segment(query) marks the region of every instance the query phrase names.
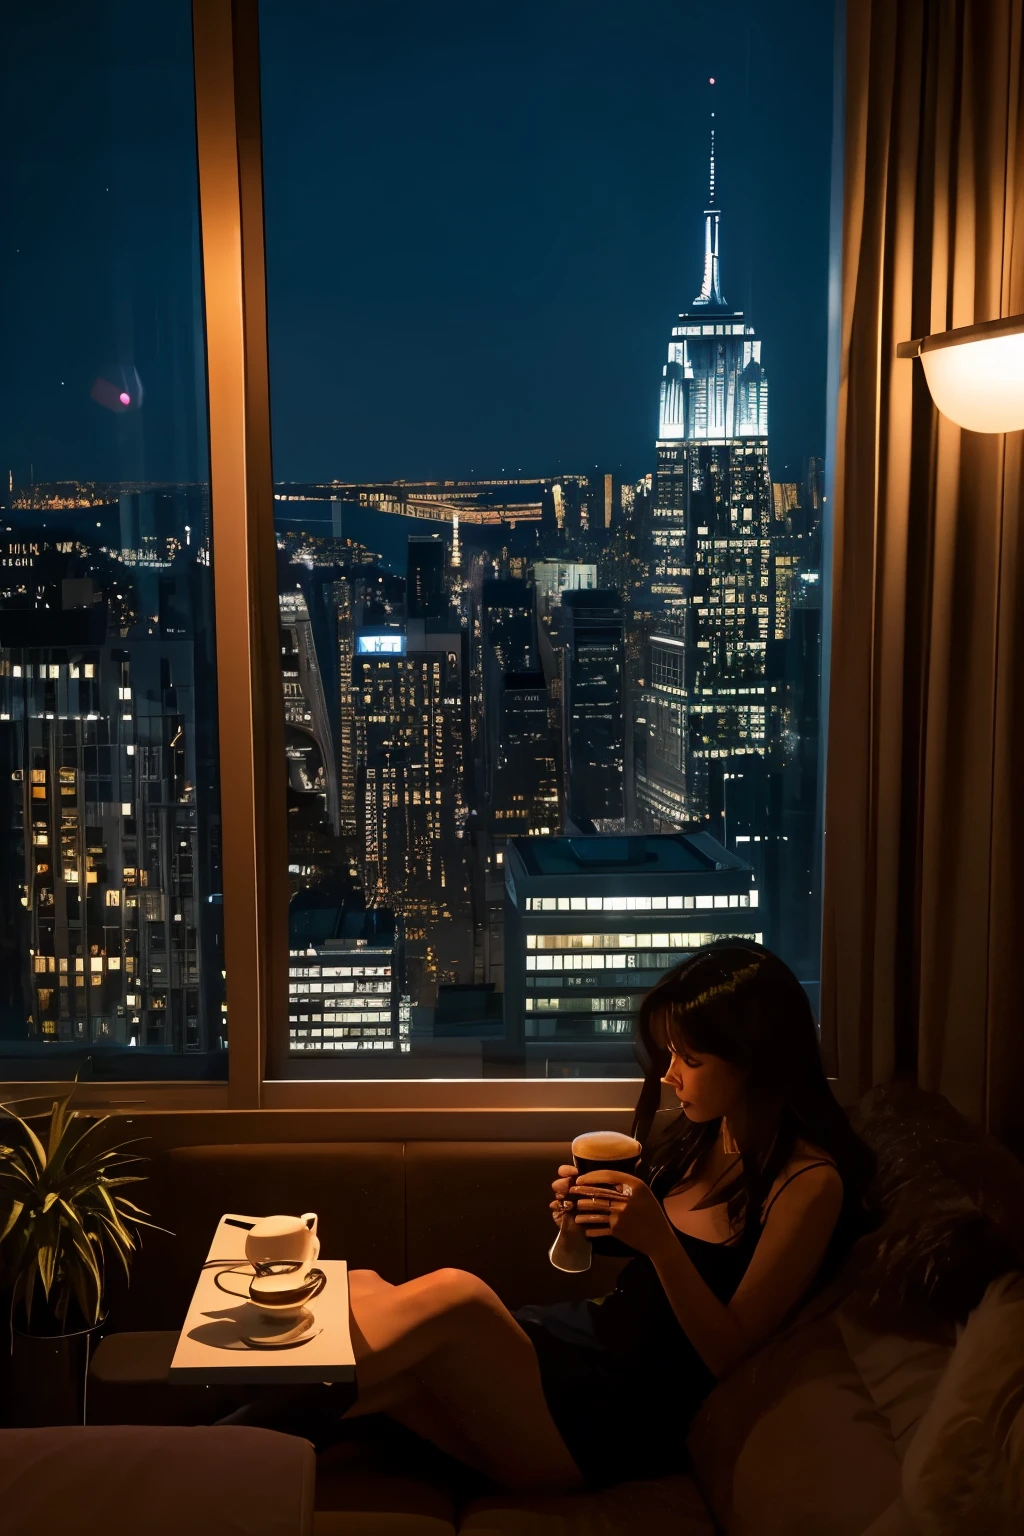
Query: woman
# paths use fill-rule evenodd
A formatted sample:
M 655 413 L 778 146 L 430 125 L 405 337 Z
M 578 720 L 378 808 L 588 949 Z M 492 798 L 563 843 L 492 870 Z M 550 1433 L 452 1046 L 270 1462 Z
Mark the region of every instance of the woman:
M 679 1469 L 688 1420 L 715 1382 L 772 1333 L 865 1225 L 874 1160 L 835 1102 L 823 1074 L 813 1018 L 804 991 L 786 965 L 759 945 L 728 939 L 702 950 L 664 977 L 645 999 L 639 1012 L 638 1047 L 648 1069 L 633 1130 L 646 1149 L 637 1177 L 559 1167 L 551 1206 L 556 1225 L 574 1219 L 604 1248 L 632 1255 L 611 1295 L 596 1301 L 508 1311 L 488 1285 L 469 1273 L 445 1269 L 395 1287 L 368 1270 L 351 1273 L 351 1315 L 360 1395 L 346 1417 L 383 1412 L 504 1486 L 565 1491 Z M 664 1082 L 674 1089 L 682 1110 L 650 1148 L 646 1146 Z M 671 1419 L 663 1413 L 666 1396 L 677 1408 Z M 578 1215 L 565 1201 L 578 1190 Z

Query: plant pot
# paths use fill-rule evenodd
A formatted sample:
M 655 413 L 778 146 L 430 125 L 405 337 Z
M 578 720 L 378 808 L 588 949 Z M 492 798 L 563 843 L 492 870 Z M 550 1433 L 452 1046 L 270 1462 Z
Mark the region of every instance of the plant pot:
M 31 1427 L 80 1424 L 84 1422 L 86 1382 L 91 1351 L 102 1328 L 103 1323 L 65 1334 L 32 1334 L 15 1327 L 12 1334 L 6 1327 L 0 1335 L 0 1424 L 4 1427 Z

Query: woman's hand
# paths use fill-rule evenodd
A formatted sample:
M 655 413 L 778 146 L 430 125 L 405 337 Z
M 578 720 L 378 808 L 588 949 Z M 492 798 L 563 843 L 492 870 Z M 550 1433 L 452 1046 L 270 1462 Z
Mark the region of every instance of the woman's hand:
M 576 1177 L 569 1189 L 570 1196 L 578 1197 L 576 1221 L 591 1239 L 613 1237 L 650 1258 L 662 1250 L 671 1234 L 671 1227 L 662 1207 L 647 1185 L 637 1176 L 611 1171 L 597 1170 Z
M 571 1218 L 573 1210 L 571 1203 L 566 1203 L 566 1195 L 571 1184 L 577 1176 L 577 1171 L 574 1165 L 560 1165 L 558 1169 L 559 1177 L 550 1185 L 556 1196 L 549 1204 L 555 1224 L 561 1229 L 564 1221 Z

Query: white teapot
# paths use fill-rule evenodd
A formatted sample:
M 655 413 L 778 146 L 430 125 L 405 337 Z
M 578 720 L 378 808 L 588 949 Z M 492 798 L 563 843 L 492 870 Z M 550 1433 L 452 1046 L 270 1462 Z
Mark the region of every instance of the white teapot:
M 302 1267 L 300 1272 L 315 1262 L 319 1255 L 320 1247 L 317 1231 L 317 1213 L 308 1212 L 299 1217 L 278 1215 L 257 1219 L 245 1238 L 245 1257 L 253 1265 L 267 1262 L 292 1263 Z

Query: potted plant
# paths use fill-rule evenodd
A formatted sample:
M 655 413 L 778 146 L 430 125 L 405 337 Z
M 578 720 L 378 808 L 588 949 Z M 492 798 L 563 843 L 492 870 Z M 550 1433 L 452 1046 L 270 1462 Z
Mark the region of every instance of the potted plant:
M 125 1169 L 140 1159 L 120 1145 L 105 1145 L 104 1128 L 111 1116 L 89 1117 L 69 1108 L 73 1091 L 53 1104 L 43 1138 L 8 1105 L 0 1105 L 0 1136 L 5 1122 L 14 1134 L 10 1144 L 0 1143 L 0 1293 L 9 1298 L 8 1407 L 6 1418 L 21 1425 L 81 1422 L 90 1342 L 104 1320 L 105 1271 L 112 1258 L 128 1276 L 141 1227 L 154 1225 L 121 1191 L 145 1176 Z

